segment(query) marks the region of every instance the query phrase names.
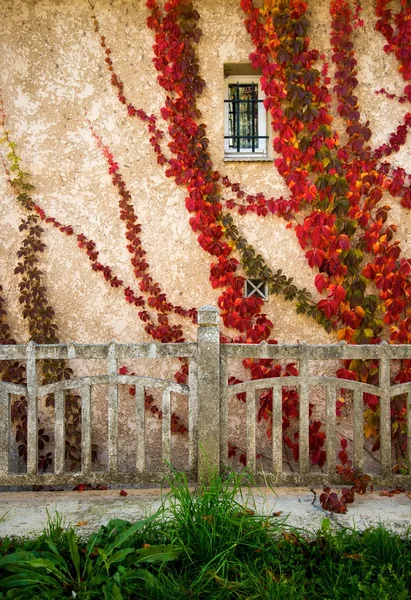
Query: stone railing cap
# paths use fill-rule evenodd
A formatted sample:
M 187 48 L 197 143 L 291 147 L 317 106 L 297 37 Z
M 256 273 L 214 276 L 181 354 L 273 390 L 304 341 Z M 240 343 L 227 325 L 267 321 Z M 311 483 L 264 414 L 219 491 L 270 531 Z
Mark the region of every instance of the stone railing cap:
M 218 309 L 212 306 L 207 305 L 202 307 L 198 311 L 198 325 L 205 326 L 218 325 L 219 321 L 219 314 Z

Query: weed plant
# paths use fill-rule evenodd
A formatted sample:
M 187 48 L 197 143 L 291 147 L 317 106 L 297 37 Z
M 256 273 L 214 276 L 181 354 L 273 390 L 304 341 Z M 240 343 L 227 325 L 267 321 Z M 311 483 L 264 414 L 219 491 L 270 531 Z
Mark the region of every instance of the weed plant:
M 176 474 L 171 484 L 172 490 L 156 515 L 133 524 L 123 520 L 112 520 L 86 541 L 81 541 L 72 528 L 66 529 L 60 517 L 49 518 L 43 533 L 35 539 L 4 539 L 0 541 L 0 598 L 36 600 L 75 598 L 82 600 L 178 600 L 182 599 L 295 600 L 317 599 L 406 600 L 411 596 L 411 536 L 400 537 L 380 527 L 361 532 L 350 530 L 331 531 L 329 520 L 325 518 L 316 536 L 309 536 L 288 526 L 284 519 L 257 516 L 248 489 L 247 475 L 230 475 L 226 478 L 210 477 L 207 484 L 192 492 L 183 476 Z

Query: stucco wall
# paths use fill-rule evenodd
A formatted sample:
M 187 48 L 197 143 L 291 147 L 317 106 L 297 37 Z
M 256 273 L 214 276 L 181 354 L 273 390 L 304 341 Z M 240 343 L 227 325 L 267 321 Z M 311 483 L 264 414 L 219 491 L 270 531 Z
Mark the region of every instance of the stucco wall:
M 123 281 L 137 289 L 124 240 L 124 224 L 119 220 L 118 197 L 88 127 L 84 111 L 116 157 L 133 196 L 134 206 L 142 224 L 142 238 L 153 274 L 173 302 L 186 307 L 217 303 L 218 292 L 208 284 L 210 256 L 201 250 L 188 223 L 189 215 L 184 205 L 185 191 L 164 176 L 164 169 L 157 164 L 144 125 L 127 117 L 109 82 L 102 50 L 93 29 L 87 0 L 1 0 L 0 5 L 0 80 L 10 129 L 26 170 L 31 173 L 37 200 L 49 214 L 95 241 L 102 262 L 112 265 Z M 44 267 L 49 298 L 55 308 L 61 341 L 140 341 L 148 338 L 133 306 L 127 305 L 120 290 L 110 289 L 100 275 L 93 272 L 85 255 L 78 248 L 75 240 L 46 225 Z M 288 191 L 271 163 L 223 163 L 223 64 L 247 62 L 252 48 L 237 0 L 202 0 L 198 4 L 204 34 L 198 49 L 201 73 L 208 85 L 199 103 L 208 131 L 212 157 L 216 168 L 252 192 L 261 191 L 274 198 Z M 96 12 L 117 70 L 134 105 L 158 115 L 164 96 L 151 61 L 152 32 L 144 25 L 148 14 L 143 0 L 97 0 Z M 383 52 L 384 38 L 374 31 L 375 19 L 372 1 L 363 3 L 365 27 L 354 33 L 359 62 L 359 95 L 364 116 L 370 120 L 375 146 L 385 142 L 409 108 L 374 94 L 382 86 L 395 93 L 403 90 L 395 59 Z M 282 268 L 301 287 L 307 287 L 316 296 L 313 271 L 309 268 L 294 233 L 280 217 L 235 216 L 236 223 L 274 269 Z M 22 214 L 4 176 L 0 174 L 0 274 L 14 337 L 23 341 L 27 339 L 26 327 L 19 316 L 18 277 L 13 274 L 20 237 L 18 227 Z M 313 343 L 335 341 L 309 318 L 296 315 L 292 304 L 272 296 L 265 309 L 275 323 L 274 336 L 281 342 L 303 340 Z M 328 0 L 311 1 L 311 39 L 331 63 Z M 411 255 L 410 220 L 406 211 L 394 203 L 390 219 L 400 225 L 398 234 L 406 256 Z M 411 163 L 409 144 L 395 156 L 393 162 L 406 167 Z M 184 326 L 189 338 L 194 336 L 194 326 Z

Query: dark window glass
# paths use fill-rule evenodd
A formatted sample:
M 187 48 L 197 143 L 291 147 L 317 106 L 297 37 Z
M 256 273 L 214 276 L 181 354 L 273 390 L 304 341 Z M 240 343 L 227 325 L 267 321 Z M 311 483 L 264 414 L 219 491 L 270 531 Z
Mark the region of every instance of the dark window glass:
M 237 83 L 235 84 L 229 84 L 229 96 L 228 100 L 229 112 L 229 148 L 238 152 L 241 150 L 248 150 L 253 152 L 259 149 L 258 123 L 258 83 Z

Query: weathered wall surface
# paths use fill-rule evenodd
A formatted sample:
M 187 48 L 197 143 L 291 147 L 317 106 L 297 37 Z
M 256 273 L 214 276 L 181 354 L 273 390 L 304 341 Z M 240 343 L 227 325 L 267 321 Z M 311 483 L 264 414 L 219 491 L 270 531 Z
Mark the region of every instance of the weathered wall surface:
M 218 293 L 208 282 L 210 257 L 201 249 L 188 223 L 189 215 L 184 205 L 185 192 L 164 176 L 164 169 L 157 164 L 144 125 L 127 117 L 110 84 L 103 53 L 91 23 L 89 3 L 85 0 L 1 0 L 0 5 L 0 79 L 9 126 L 26 170 L 31 173 L 36 190 L 35 198 L 49 214 L 95 241 L 103 262 L 111 265 L 125 282 L 137 289 L 124 240 L 124 224 L 119 220 L 118 200 L 104 161 L 92 137 L 85 118 L 85 110 L 97 132 L 111 148 L 133 196 L 134 207 L 142 225 L 142 237 L 152 272 L 173 303 L 186 307 L 217 303 Z M 55 310 L 61 341 L 139 341 L 147 338 L 135 307 L 127 305 L 120 290 L 110 289 L 100 275 L 93 272 L 87 259 L 74 240 L 45 225 L 47 249 L 44 258 L 48 293 Z M 223 64 L 247 62 L 252 48 L 237 0 L 202 0 L 198 5 L 204 35 L 199 46 L 201 73 L 208 85 L 199 103 L 208 131 L 212 157 L 216 168 L 250 191 L 276 197 L 288 191 L 271 163 L 223 163 Z M 134 105 L 158 115 L 164 96 L 151 61 L 152 32 L 145 26 L 147 11 L 144 0 L 97 0 L 96 12 L 117 70 Z M 383 38 L 374 31 L 375 19 L 372 1 L 364 3 L 365 27 L 354 34 L 359 62 L 359 95 L 364 115 L 370 120 L 375 147 L 384 142 L 401 121 L 408 108 L 373 93 L 382 87 L 401 94 L 402 86 L 395 59 L 383 53 Z M 235 216 L 237 224 L 274 270 L 281 268 L 301 286 L 315 293 L 313 272 L 308 266 L 294 234 L 279 217 Z M 0 282 L 3 286 L 14 337 L 25 342 L 27 330 L 20 316 L 17 287 L 19 279 L 13 274 L 20 238 L 18 227 L 22 214 L 4 176 L 0 174 Z M 303 340 L 313 343 L 335 341 L 310 319 L 296 315 L 293 306 L 274 296 L 266 304 L 266 311 L 276 324 L 274 334 L 280 342 Z M 314 0 L 311 7 L 313 45 L 321 49 L 331 64 L 329 35 L 330 19 L 327 0 Z M 400 205 L 393 205 L 391 220 L 397 223 L 405 257 L 411 255 L 410 219 Z M 404 167 L 411 164 L 411 149 L 407 145 L 392 161 Z M 194 336 L 194 326 L 187 326 L 187 337 Z

